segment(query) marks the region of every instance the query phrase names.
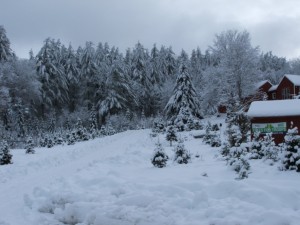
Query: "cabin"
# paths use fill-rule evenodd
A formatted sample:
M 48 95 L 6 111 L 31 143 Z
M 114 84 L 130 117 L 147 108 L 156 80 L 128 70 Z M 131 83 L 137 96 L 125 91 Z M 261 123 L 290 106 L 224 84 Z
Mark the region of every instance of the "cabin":
M 300 128 L 300 99 L 287 99 L 285 100 L 259 101 L 252 102 L 248 111 L 247 114 L 250 119 L 251 123 L 251 130 L 252 136 L 255 132 L 259 132 L 262 136 L 267 133 L 272 133 L 276 144 L 283 143 L 285 134 L 289 128 L 296 127 Z
M 288 99 L 299 98 L 300 96 L 300 75 L 285 74 L 279 83 L 278 85 L 273 85 L 268 91 L 268 100 L 281 100 Z

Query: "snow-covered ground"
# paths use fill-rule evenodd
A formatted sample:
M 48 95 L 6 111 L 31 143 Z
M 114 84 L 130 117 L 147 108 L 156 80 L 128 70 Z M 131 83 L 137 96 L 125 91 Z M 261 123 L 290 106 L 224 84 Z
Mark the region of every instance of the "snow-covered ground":
M 0 225 L 57 225 L 64 224 L 99 225 L 221 225 L 253 224 L 270 225 L 300 225 L 300 174 L 293 171 L 282 172 L 278 170 L 276 164 L 271 166 L 261 160 L 251 161 L 252 171 L 248 179 L 240 180 L 235 180 L 236 175 L 218 155 L 218 148 L 213 148 L 202 143 L 202 139 L 194 139 L 191 133 L 181 134 L 185 140 L 185 146 L 193 155 L 191 164 L 179 165 L 174 163 L 170 160 L 166 168 L 154 168 L 150 160 L 158 138 L 150 138 L 150 130 L 130 131 L 69 146 L 58 146 L 50 149 L 44 148 L 36 149 L 36 155 L 25 155 L 25 150 L 12 150 L 14 164 L 0 167 Z M 163 135 L 159 139 L 171 159 L 174 153 Z

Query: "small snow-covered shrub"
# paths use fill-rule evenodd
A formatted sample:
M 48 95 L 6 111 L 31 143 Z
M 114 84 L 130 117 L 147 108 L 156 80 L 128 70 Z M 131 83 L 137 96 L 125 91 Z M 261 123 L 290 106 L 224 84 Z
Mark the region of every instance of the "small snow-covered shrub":
M 9 147 L 7 142 L 6 141 L 2 141 L 1 143 L 0 141 L 0 165 L 11 164 L 12 162 L 12 155 L 10 153 Z
M 157 142 L 156 147 L 154 151 L 154 154 L 151 161 L 154 166 L 160 168 L 162 168 L 166 166 L 168 159 L 168 157 L 161 145 L 162 144 L 158 143 Z
M 248 156 L 250 151 L 251 145 L 250 143 L 247 143 L 247 139 L 245 135 L 244 138 L 242 133 L 246 131 L 241 132 L 241 128 L 237 125 L 236 119 L 239 117 L 235 115 L 231 115 L 233 116 L 228 118 L 230 119 L 228 124 L 226 134 L 227 132 L 227 143 L 220 149 L 221 153 L 227 162 L 233 169 L 233 170 L 237 172 L 238 176 L 237 179 L 242 179 L 247 178 L 249 173 L 250 167 L 250 165 L 248 161 Z
M 157 118 L 159 119 L 155 119 L 153 123 L 152 132 L 155 133 L 164 133 L 166 129 L 165 128 L 165 124 L 161 118 Z
M 283 166 L 285 170 L 295 170 L 298 172 L 300 172 L 300 137 L 298 134 L 298 129 L 296 126 L 295 128 L 289 129 L 285 137 L 285 143 L 283 147 L 283 148 L 285 151 L 283 162 Z
M 76 133 L 73 129 L 73 131 L 69 131 L 66 136 L 66 140 L 68 145 L 72 145 L 76 143 Z
M 175 154 L 174 161 L 180 164 L 185 164 L 189 163 L 191 159 L 191 155 L 185 147 L 183 143 L 183 140 L 179 140 L 178 144 L 177 145 L 174 150 Z
M 260 134 L 255 132 L 253 140 L 251 143 L 250 151 L 249 156 L 250 159 L 262 159 L 262 158 L 266 159 L 270 159 L 274 161 L 278 161 L 278 157 L 279 147 L 276 146 L 274 140 L 273 136 L 272 138 L 272 133 L 266 133 L 264 137 L 260 137 Z
M 226 159 L 228 163 L 233 169 L 233 170 L 237 172 L 238 176 L 237 179 L 242 179 L 247 178 L 249 173 L 250 167 L 250 165 L 248 161 L 247 154 L 249 150 L 249 148 L 248 144 L 244 143 L 239 146 L 229 148 L 229 151 L 227 157 L 226 155 Z
M 203 142 L 207 144 L 210 144 L 211 134 L 212 129 L 211 129 L 212 127 L 210 122 L 208 122 L 208 123 L 205 130 L 205 134 L 203 138 Z
M 167 130 L 166 139 L 166 140 L 170 142 L 170 146 L 172 146 L 172 142 L 175 141 L 177 141 L 177 136 L 175 130 L 173 126 L 169 126 Z
M 26 142 L 26 146 L 25 149 L 26 149 L 25 153 L 28 154 L 33 154 L 35 153 L 33 140 L 32 137 L 29 137 Z
M 260 133 L 254 133 L 253 135 L 253 139 L 251 143 L 250 151 L 249 155 L 249 159 L 259 159 L 263 158 L 264 155 L 262 149 L 263 143 L 263 139 L 264 138 L 260 137 Z
M 272 133 L 267 133 L 264 137 L 262 144 L 262 152 L 264 156 L 265 159 L 270 159 L 274 161 L 278 161 L 278 155 L 279 149 L 275 144 L 273 136 L 272 138 Z
M 213 147 L 220 147 L 221 145 L 221 139 L 219 134 L 216 133 L 212 135 L 210 141 L 210 146 Z

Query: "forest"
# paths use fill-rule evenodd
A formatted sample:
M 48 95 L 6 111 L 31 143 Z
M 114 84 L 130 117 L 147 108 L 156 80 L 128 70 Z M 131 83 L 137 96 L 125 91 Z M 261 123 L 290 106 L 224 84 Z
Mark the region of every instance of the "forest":
M 66 134 L 69 130 L 79 129 L 94 132 L 116 132 L 128 129 L 137 129 L 151 126 L 155 120 L 159 119 L 174 125 L 179 124 L 184 131 L 184 126 L 196 126 L 200 119 L 208 115 L 216 114 L 219 105 L 225 105 L 231 111 L 239 110 L 243 99 L 255 92 L 257 82 L 268 79 L 276 85 L 284 73 L 300 74 L 300 59 L 287 60 L 283 57 L 276 56 L 271 52 L 262 52 L 258 46 L 252 46 L 250 34 L 246 31 L 228 30 L 216 35 L 211 46 L 204 50 L 196 47 L 190 54 L 183 50 L 176 56 L 171 46 L 157 46 L 155 43 L 151 49 L 146 49 L 141 42 L 121 53 L 117 46 L 111 46 L 107 43 L 94 43 L 87 41 L 84 45 L 74 49 L 71 44 L 66 46 L 59 40 L 49 37 L 44 41 L 40 50 L 35 54 L 30 50 L 28 59 L 20 59 L 11 48 L 9 39 L 4 27 L 0 25 L 0 139 L 10 142 L 12 146 L 17 146 L 30 136 L 36 141 L 54 133 Z M 240 107 L 230 107 L 234 105 Z

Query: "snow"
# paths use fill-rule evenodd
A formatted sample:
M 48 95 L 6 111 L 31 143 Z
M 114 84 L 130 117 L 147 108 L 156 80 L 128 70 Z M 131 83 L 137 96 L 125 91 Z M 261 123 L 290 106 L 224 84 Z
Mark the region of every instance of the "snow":
M 286 77 L 296 86 L 300 86 L 300 75 L 286 74 L 285 77 Z
M 26 154 L 24 149 L 12 150 L 14 164 L 0 167 L 0 225 L 60 225 L 64 224 L 95 225 L 195 225 L 203 224 L 228 225 L 236 224 L 249 225 L 257 224 L 266 225 L 299 224 L 300 216 L 300 184 L 299 173 L 292 171 L 283 172 L 278 170 L 276 164 L 272 166 L 261 160 L 250 161 L 252 170 L 248 179 L 242 180 L 235 180 L 236 175 L 218 155 L 218 148 L 212 148 L 202 143 L 202 139 L 195 139 L 192 132 L 179 133 L 181 137 L 185 140 L 184 145 L 192 155 L 191 163 L 184 165 L 179 165 L 169 160 L 166 168 L 155 168 L 150 161 L 158 139 L 171 159 L 175 154 L 163 135 L 154 138 L 150 136 L 150 130 L 141 130 L 137 131 L 128 131 L 111 136 L 80 143 L 70 146 L 58 146 L 50 149 L 44 148 L 36 148 L 36 154 Z
M 272 91 L 278 90 L 277 89 L 279 85 L 274 85 L 268 90 L 269 92 Z
M 257 85 L 255 85 L 256 89 L 262 88 L 261 87 L 266 83 L 270 83 L 270 81 L 268 80 L 265 80 L 261 81 L 255 84 Z
M 291 99 L 287 100 L 282 100 L 262 101 L 256 101 L 252 102 L 248 111 L 247 114 L 250 117 L 270 117 L 291 116 L 300 116 L 300 99 Z

